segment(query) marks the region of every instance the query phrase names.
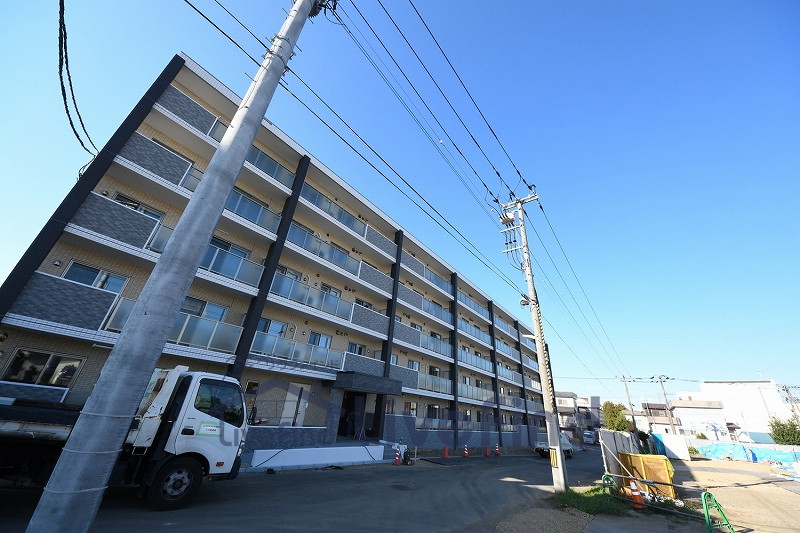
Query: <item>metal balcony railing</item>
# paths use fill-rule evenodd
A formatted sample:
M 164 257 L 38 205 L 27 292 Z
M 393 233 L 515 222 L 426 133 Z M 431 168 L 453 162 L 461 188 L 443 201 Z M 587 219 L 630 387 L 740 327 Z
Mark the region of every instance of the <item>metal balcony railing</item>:
M 257 287 L 263 271 L 263 266 L 240 256 L 221 249 L 210 244 L 204 256 L 201 261 L 200 268 L 252 286 Z
M 250 350 L 251 353 L 272 356 L 300 363 L 312 364 L 341 370 L 344 359 L 344 352 L 337 351 L 324 347 L 308 344 L 262 332 L 257 332 Z
M 280 274 L 276 274 L 271 286 L 270 292 L 286 298 L 347 320 L 350 320 L 352 315 L 353 303 L 342 299 L 331 294 L 302 283 L 290 277 Z

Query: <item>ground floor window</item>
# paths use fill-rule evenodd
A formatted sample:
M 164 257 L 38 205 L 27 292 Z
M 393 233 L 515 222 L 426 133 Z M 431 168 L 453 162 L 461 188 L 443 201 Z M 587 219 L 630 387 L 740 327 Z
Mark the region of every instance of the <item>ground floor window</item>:
M 3 380 L 22 383 L 65 387 L 69 387 L 71 381 L 78 371 L 83 361 L 82 359 L 29 350 L 18 350 L 3 376 Z

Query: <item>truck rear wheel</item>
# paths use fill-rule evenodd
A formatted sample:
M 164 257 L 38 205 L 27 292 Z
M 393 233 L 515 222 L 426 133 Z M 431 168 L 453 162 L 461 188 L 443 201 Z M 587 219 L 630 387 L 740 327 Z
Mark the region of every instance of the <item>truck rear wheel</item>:
M 159 470 L 147 491 L 147 501 L 153 509 L 161 511 L 179 509 L 191 500 L 201 484 L 203 474 L 201 465 L 195 460 L 190 458 L 175 458 L 163 465 Z

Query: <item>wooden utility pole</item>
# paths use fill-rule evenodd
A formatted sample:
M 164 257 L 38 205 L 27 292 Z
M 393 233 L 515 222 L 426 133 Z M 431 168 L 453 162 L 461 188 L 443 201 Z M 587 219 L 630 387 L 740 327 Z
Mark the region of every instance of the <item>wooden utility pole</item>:
M 136 410 L 198 268 L 226 202 L 260 126 L 270 101 L 284 72 L 305 22 L 327 3 L 323 0 L 297 0 L 272 44 L 208 166 L 134 307 L 66 444 L 27 528 L 28 533 L 83 532 L 89 529 L 95 517 L 114 465 L 123 445 Z

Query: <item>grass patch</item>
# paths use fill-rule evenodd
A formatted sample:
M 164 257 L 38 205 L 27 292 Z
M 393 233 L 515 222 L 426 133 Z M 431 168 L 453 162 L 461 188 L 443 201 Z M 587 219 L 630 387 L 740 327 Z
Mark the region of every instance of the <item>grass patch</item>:
M 569 489 L 564 493 L 556 494 L 553 499 L 555 503 L 575 508 L 581 511 L 594 515 L 600 514 L 615 515 L 626 515 L 630 509 L 630 504 L 616 499 L 607 494 L 602 487 L 594 487 L 585 491 L 577 492 Z

